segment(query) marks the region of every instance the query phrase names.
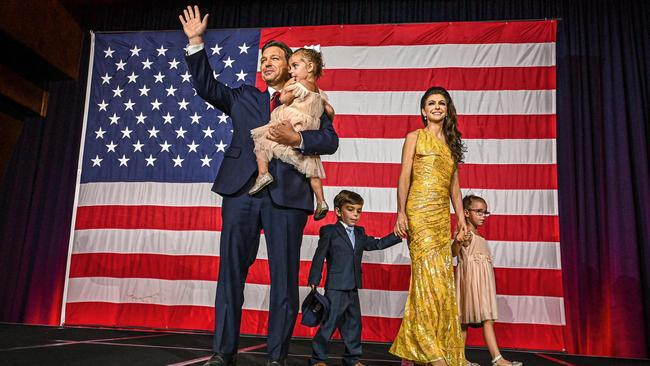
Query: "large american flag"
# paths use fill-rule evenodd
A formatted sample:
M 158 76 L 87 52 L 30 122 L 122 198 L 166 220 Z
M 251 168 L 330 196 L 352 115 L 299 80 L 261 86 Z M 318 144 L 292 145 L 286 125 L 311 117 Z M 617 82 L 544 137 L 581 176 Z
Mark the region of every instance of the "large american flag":
M 371 235 L 382 236 L 392 230 L 396 209 L 396 187 L 403 139 L 408 132 L 421 127 L 419 98 L 430 85 L 442 85 L 450 91 L 459 113 L 459 126 L 469 151 L 460 170 L 461 190 L 485 197 L 493 214 L 483 229 L 494 257 L 500 319 L 496 327 L 499 344 L 504 347 L 563 350 L 563 330 L 565 322 L 560 262 L 555 136 L 555 47 L 556 23 L 552 21 L 513 22 L 353 25 L 216 30 L 207 32 L 204 44 L 217 79 L 233 88 L 246 83 L 264 87 L 257 71 L 260 46 L 270 39 L 282 40 L 292 48 L 319 44 L 325 60 L 325 72 L 318 85 L 327 92 L 337 113 L 334 125 L 341 139 L 337 154 L 322 157 L 327 174 L 325 192 L 329 202 L 343 188 L 361 193 L 366 202 L 360 223 Z M 180 31 L 94 34 L 74 224 L 63 317 L 65 324 L 213 330 L 213 309 L 219 263 L 220 197 L 209 190 L 232 135 L 232 120 L 196 96 L 183 57 L 186 38 Z M 364 254 L 363 287 L 360 291 L 364 340 L 391 341 L 399 327 L 409 286 L 410 270 L 407 244 Z M 241 333 L 266 334 L 269 278 L 264 239 L 247 279 Z M 308 293 L 307 277 L 320 225 L 336 221 L 332 214 L 319 223 L 308 221 L 301 250 L 300 295 Z M 293 335 L 312 336 L 315 330 L 297 325 Z M 469 332 L 468 344 L 482 344 L 480 332 Z

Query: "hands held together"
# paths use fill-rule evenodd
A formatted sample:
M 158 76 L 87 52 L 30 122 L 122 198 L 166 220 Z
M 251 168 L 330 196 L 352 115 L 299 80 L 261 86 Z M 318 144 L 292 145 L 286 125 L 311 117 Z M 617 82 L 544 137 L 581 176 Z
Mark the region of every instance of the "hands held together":
M 394 234 L 402 238 L 406 238 L 408 233 L 408 220 L 406 214 L 402 212 L 398 212 L 397 217 L 397 218 L 394 229 Z
M 454 234 L 455 240 L 459 242 L 463 243 L 463 246 L 465 246 L 469 245 L 469 241 L 468 241 L 471 237 L 465 221 L 466 220 L 458 220 L 456 228 Z M 464 244 L 466 241 L 467 245 Z
M 454 235 L 455 240 L 461 243 L 465 246 L 469 245 L 469 239 L 471 239 L 471 234 L 468 230 L 466 222 L 463 220 L 459 220 L 456 227 Z M 408 234 L 408 219 L 405 213 L 398 212 L 396 221 L 394 229 L 394 234 L 403 238 L 406 238 Z

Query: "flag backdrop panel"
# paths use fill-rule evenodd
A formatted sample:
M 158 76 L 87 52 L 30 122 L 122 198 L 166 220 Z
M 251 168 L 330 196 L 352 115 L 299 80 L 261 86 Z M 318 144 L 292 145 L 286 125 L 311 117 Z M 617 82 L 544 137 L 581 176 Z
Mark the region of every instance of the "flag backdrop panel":
M 260 45 L 277 38 L 294 48 L 320 44 L 326 68 L 319 84 L 328 94 L 337 114 L 334 124 L 341 139 L 339 151 L 323 158 L 328 177 L 324 182 L 329 201 L 342 188 L 355 190 L 367 199 L 361 223 L 371 235 L 381 236 L 390 231 L 395 220 L 397 179 L 403 139 L 407 132 L 421 127 L 418 98 L 432 84 L 449 88 L 458 110 L 460 128 L 468 148 L 465 163 L 460 166 L 461 190 L 486 197 L 492 214 L 483 230 L 494 256 L 500 319 L 495 328 L 502 347 L 564 350 L 563 328 L 565 324 L 559 240 L 555 134 L 555 56 L 556 22 L 548 21 L 296 27 L 218 30 L 206 33 L 206 48 L 217 79 L 234 88 L 245 83 L 264 87 L 257 70 Z M 180 32 L 94 34 L 80 177 L 63 320 L 66 324 L 211 330 L 214 325 L 213 309 L 219 263 L 220 197 L 210 191 L 210 186 L 233 133 L 231 118 L 196 97 L 183 58 L 186 37 Z M 407 243 L 383 251 L 364 254 L 363 271 L 364 289 L 360 290 L 364 340 L 391 341 L 398 330 L 410 279 Z M 263 238 L 257 258 L 247 278 L 241 333 L 266 334 L 269 281 L 266 247 Z M 336 221 L 332 213 L 321 223 L 308 222 L 301 251 L 300 293 L 307 295 L 307 276 L 320 225 Z M 295 336 L 312 336 L 315 330 L 297 325 Z M 469 332 L 468 344 L 482 344 L 480 332 Z

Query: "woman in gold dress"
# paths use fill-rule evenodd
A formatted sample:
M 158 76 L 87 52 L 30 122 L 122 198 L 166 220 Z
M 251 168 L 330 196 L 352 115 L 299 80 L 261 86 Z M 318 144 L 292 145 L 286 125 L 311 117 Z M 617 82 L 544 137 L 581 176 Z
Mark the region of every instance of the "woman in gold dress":
M 398 186 L 398 212 L 395 233 L 408 239 L 411 262 L 411 282 L 400 330 L 390 350 L 392 354 L 420 365 L 436 365 L 465 366 L 464 347 L 455 292 L 451 250 L 450 198 L 457 218 L 456 238 L 461 242 L 467 233 L 457 169 L 458 163 L 462 162 L 464 149 L 457 126 L 456 111 L 449 93 L 442 87 L 432 87 L 426 91 L 421 100 L 421 111 L 425 128 L 408 133 L 403 147 L 401 171 Z

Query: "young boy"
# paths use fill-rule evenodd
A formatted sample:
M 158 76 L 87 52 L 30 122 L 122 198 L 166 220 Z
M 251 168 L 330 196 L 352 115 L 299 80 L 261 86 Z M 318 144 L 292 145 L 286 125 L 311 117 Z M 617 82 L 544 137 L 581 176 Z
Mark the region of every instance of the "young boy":
M 364 201 L 360 195 L 354 192 L 343 190 L 334 198 L 335 212 L 338 218 L 338 223 L 323 226 L 320 230 L 318 246 L 313 258 L 308 280 L 311 287 L 316 288 L 321 279 L 323 263 L 327 258 L 327 278 L 325 286 L 325 295 L 330 302 L 328 315 L 321 324 L 312 342 L 312 355 L 309 365 L 325 366 L 328 342 L 337 326 L 345 344 L 345 352 L 342 363 L 346 366 L 363 366 L 359 361 L 362 353 L 361 344 L 361 315 L 358 292 L 361 287 L 361 263 L 364 250 L 378 250 L 387 248 L 401 242 L 401 238 L 392 233 L 380 239 L 366 235 L 364 229 L 355 225 L 360 217 Z

